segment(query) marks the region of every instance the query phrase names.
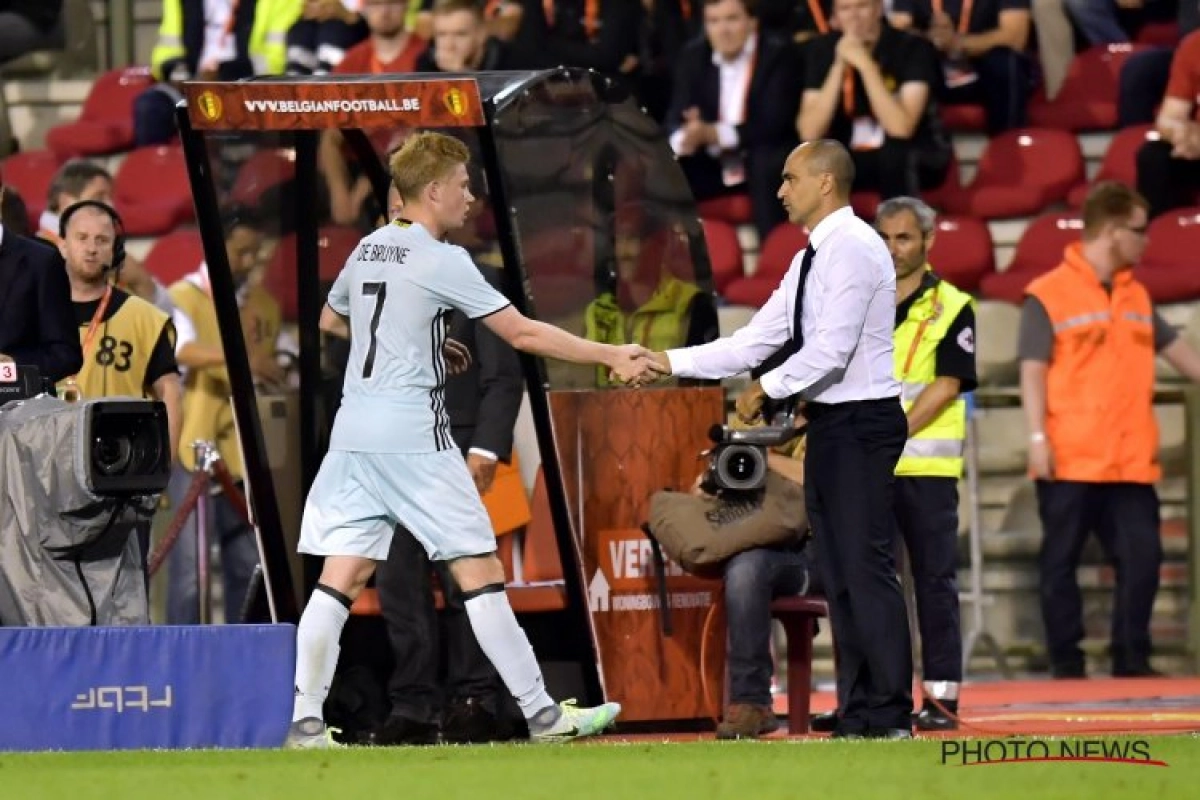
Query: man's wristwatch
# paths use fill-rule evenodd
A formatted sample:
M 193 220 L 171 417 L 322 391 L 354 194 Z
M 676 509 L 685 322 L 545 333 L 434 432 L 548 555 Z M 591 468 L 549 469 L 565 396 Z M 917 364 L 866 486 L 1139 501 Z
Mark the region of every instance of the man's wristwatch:
M 1030 442 L 1045 442 L 1047 438 L 1045 432 L 1035 432 L 1030 434 Z

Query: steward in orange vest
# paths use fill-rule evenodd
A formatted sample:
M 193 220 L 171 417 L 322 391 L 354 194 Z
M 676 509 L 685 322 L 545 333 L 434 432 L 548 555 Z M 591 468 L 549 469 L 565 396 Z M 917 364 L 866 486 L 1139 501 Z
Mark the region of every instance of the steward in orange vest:
M 1094 188 L 1083 205 L 1083 241 L 1067 247 L 1062 264 L 1030 283 L 1022 313 L 1018 346 L 1021 374 L 1021 396 L 1029 431 L 1029 470 L 1036 483 L 1043 538 L 1039 562 L 1041 606 L 1052 673 L 1059 678 L 1084 678 L 1082 602 L 1076 574 L 1086 539 L 1095 532 L 1116 570 L 1111 649 L 1113 676 L 1152 676 L 1150 622 L 1162 558 L 1158 499 L 1153 484 L 1162 477 L 1158 459 L 1158 429 L 1153 408 L 1156 352 L 1192 381 L 1200 380 L 1200 356 L 1155 312 L 1148 290 L 1131 272 L 1145 250 L 1148 221 L 1146 200 L 1122 183 L 1104 182 Z

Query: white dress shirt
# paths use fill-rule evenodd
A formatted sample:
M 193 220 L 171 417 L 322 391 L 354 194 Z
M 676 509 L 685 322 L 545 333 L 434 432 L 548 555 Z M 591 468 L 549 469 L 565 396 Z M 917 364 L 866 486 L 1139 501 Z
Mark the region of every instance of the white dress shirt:
M 807 401 L 837 403 L 899 396 L 900 386 L 893 376 L 893 333 L 895 318 L 895 272 L 889 252 L 876 231 L 845 206 L 822 220 L 811 233 L 810 242 L 816 252 L 805 289 L 803 311 L 803 347 L 779 367 L 760 377 L 766 395 L 779 400 L 799 393 Z M 802 254 L 795 256 L 780 285 L 748 324 L 730 336 L 704 345 L 666 352 L 674 376 L 717 380 L 752 369 L 777 351 L 791 336 Z

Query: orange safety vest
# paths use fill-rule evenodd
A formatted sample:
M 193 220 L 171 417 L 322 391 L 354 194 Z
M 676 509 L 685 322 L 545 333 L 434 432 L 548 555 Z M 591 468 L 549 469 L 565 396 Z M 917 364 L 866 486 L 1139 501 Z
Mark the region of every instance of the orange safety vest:
M 1055 478 L 1074 481 L 1154 483 L 1162 476 L 1158 458 L 1158 431 L 1153 405 L 1155 362 L 1153 308 L 1147 290 L 1126 269 L 1113 276 L 1111 292 L 1106 290 L 1083 255 L 1081 242 L 1066 247 L 1063 264 L 1032 282 L 1025 292 L 1040 301 L 1047 311 L 1054 333 L 1053 355 L 1047 373 L 1047 407 L 1046 434 L 1051 447 Z

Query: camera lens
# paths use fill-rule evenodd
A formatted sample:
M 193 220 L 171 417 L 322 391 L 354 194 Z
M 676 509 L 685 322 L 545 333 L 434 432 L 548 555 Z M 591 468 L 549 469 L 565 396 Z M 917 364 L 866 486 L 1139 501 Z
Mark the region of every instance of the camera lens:
M 766 474 L 766 456 L 762 449 L 755 446 L 734 445 L 721 448 L 715 456 L 714 465 L 718 481 L 725 488 L 735 490 L 753 490 L 761 486 Z
M 134 447 L 129 435 L 114 435 L 97 437 L 92 452 L 93 464 L 98 472 L 106 476 L 112 476 L 126 472 L 132 463 L 134 455 Z

